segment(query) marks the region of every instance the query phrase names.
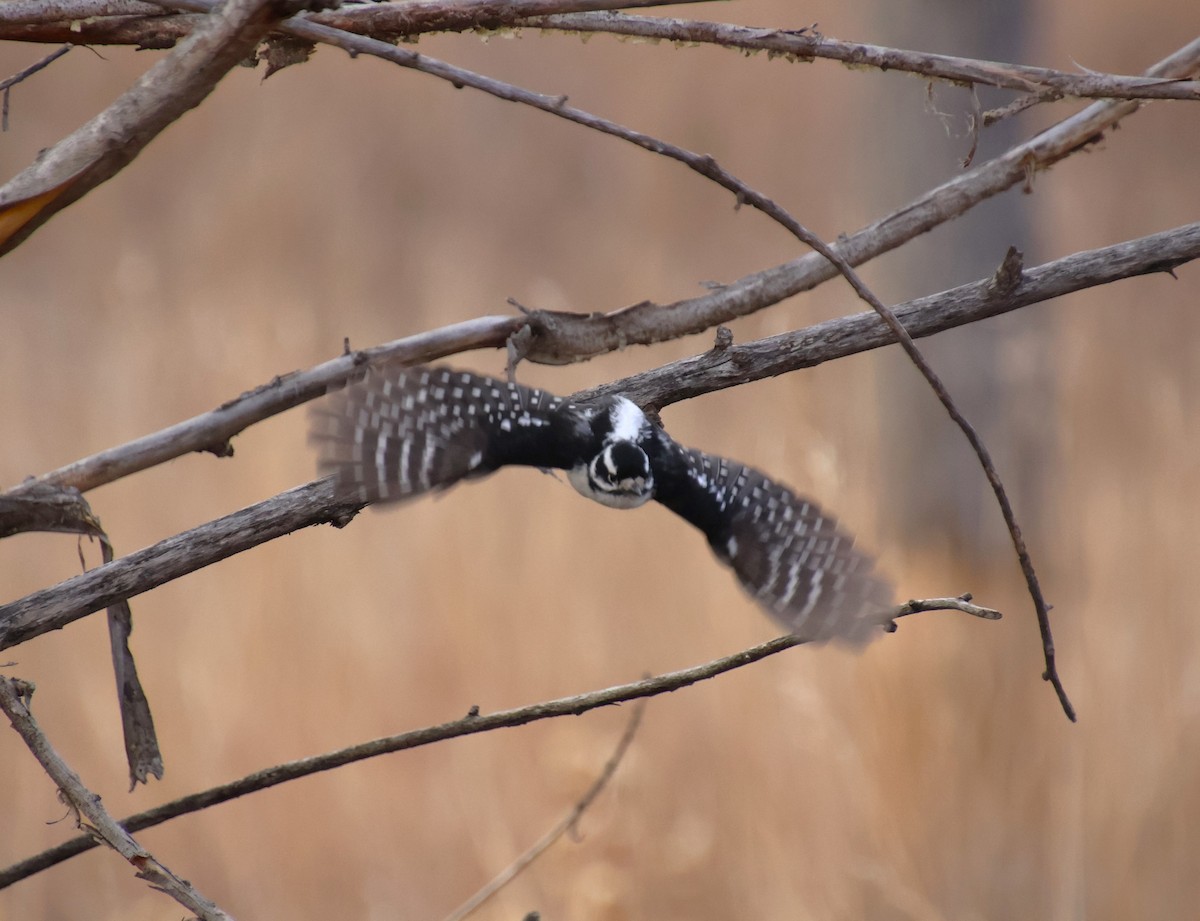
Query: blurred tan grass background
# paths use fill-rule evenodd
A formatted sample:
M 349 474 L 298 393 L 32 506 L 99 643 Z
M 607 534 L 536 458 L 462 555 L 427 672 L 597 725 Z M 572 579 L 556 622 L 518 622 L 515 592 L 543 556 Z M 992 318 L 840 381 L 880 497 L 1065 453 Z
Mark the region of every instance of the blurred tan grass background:
M 1069 726 L 1043 682 L 1033 616 L 996 513 L 961 441 L 938 412 L 909 416 L 934 398 L 898 356 L 872 354 L 669 408 L 664 419 L 677 439 L 753 463 L 819 497 L 873 546 L 904 597 L 967 591 L 1009 615 L 995 626 L 945 614 L 915 618 L 862 655 L 806 648 L 656 701 L 615 783 L 584 819 L 582 841 L 562 843 L 478 916 L 566 918 L 1184 918 L 1200 898 L 1200 677 L 1194 513 L 1200 499 L 1196 268 L 1178 274 L 1123 282 L 939 338 L 951 388 L 969 392 L 1017 497 L 1055 614 L 1062 670 L 1082 720 Z M 328 49 L 263 84 L 260 72 L 239 71 L 117 178 L 59 216 L 0 264 L 0 481 L 7 484 L 176 422 L 282 373 L 334 355 L 344 336 L 363 346 L 522 303 L 577 311 L 683 297 L 796 255 L 784 233 L 676 165 L 539 114 Z M 510 471 L 428 502 L 288 537 L 135 599 L 134 647 L 164 743 L 167 778 L 128 796 L 103 618 L 93 617 L 6 654 L 11 672 L 39 683 L 34 709 L 57 746 L 119 816 L 286 759 L 434 722 L 612 684 L 730 652 L 774 633 L 695 534 L 659 508 L 617 515 L 533 471 Z M 600 768 L 628 716 L 618 709 L 403 753 L 272 790 L 142 834 L 156 854 L 239 917 L 439 918 L 510 861 L 570 807 Z M 829 239 L 898 206 L 952 170 L 969 142 L 928 109 L 920 80 L 720 52 L 528 33 L 518 38 L 426 37 L 419 47 L 711 154 Z M 989 211 L 946 228 L 864 270 L 889 302 L 985 275 L 1014 241 L 1036 262 L 1196 219 L 1200 121 L 1193 106 L 1156 104 L 1006 202 L 1024 223 L 1019 239 L 986 240 Z M 132 550 L 312 478 L 301 411 L 240 435 L 233 461 L 192 455 L 89 496 L 120 551 Z M 1190 3 L 1155 0 L 1136 15 L 1066 0 L 1020 8 L 1023 62 L 1135 73 L 1185 42 L 1196 26 Z M 153 58 L 106 48 L 101 59 L 80 49 L 16 90 L 0 154 L 4 176 L 113 99 Z M 164 918 L 178 913 L 111 855 L 95 851 L 0 894 L 0 918 Z M 836 37 L 983 56 L 938 34 L 938 5 L 748 2 L 685 8 L 684 14 L 796 28 L 814 22 Z M 0 743 L 0 863 L 8 864 L 72 833 L 49 783 L 14 736 Z M 0 583 L 6 601 L 78 571 L 73 539 L 35 534 L 0 543 Z M 523 380 L 563 392 L 707 348 L 707 336 L 563 369 L 524 366 Z M 742 340 L 860 309 L 842 284 L 834 284 L 735 325 Z M 5 46 L 0 70 L 14 72 L 47 49 Z M 965 241 L 980 266 L 941 265 L 952 244 Z M 480 352 L 459 363 L 496 374 L 503 356 Z M 1078 106 L 1063 104 L 1018 127 L 1020 136 Z M 954 359 L 983 350 L 986 370 Z

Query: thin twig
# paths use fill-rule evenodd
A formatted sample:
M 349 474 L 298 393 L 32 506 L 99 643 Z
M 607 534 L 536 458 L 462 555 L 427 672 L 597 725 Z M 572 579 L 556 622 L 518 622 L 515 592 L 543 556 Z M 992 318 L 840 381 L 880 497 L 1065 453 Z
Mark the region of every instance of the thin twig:
M 39 763 L 57 786 L 62 796 L 76 815 L 77 824 L 88 832 L 86 839 L 94 844 L 98 838 L 126 859 L 135 868 L 137 877 L 147 881 L 151 888 L 159 889 L 206 921 L 231 921 L 230 916 L 201 894 L 189 883 L 173 873 L 130 836 L 129 832 L 112 818 L 101 804 L 100 797 L 85 787 L 80 778 L 54 749 L 28 709 L 34 687 L 27 682 L 0 675 L 0 707 Z
M 11 87 L 23 81 L 35 73 L 41 70 L 71 50 L 72 45 L 66 44 L 24 69 L 0 82 L 0 92 L 2 92 L 2 101 L 0 101 L 0 132 L 8 132 L 8 122 Z
M 337 768 L 358 761 L 465 736 L 519 726 L 546 719 L 581 714 L 594 709 L 672 692 L 746 666 L 804 643 L 795 636 L 783 636 L 703 664 L 617 686 L 488 714 L 480 714 L 474 710 L 461 719 L 370 741 L 334 751 L 269 767 L 228 783 L 195 793 L 121 820 L 121 827 L 132 833 L 156 826 L 169 820 L 287 782 Z M 0 890 L 96 846 L 88 836 L 79 836 L 0 871 Z M 991 620 L 1000 614 L 958 598 L 928 600 L 932 610 L 954 610 Z M 906 616 L 913 601 L 896 608 L 896 617 Z
M 1054 93 L 1057 97 L 1200 100 L 1200 84 L 1196 80 L 1095 73 L 1075 74 L 1049 68 L 898 49 L 829 38 L 814 31 L 756 28 L 717 22 L 626 15 L 614 12 L 557 14 L 532 19 L 526 24 L 551 30 L 589 34 L 604 33 L 685 43 L 710 44 L 747 51 L 764 51 L 773 56 L 785 56 L 793 60 L 829 59 L 854 67 L 903 72 L 960 85 L 983 85 L 1029 93 Z
M 0 90 L 8 91 L 12 86 L 19 84 L 29 77 L 48 66 L 54 61 L 63 56 L 71 50 L 73 46 L 69 45 L 64 45 L 20 71 L 0 82 Z
M 461 921 L 470 915 L 506 886 L 537 859 L 567 832 L 576 828 L 581 817 L 609 782 L 630 746 L 642 720 L 647 699 L 643 698 L 635 703 L 626 727 L 616 747 L 610 756 L 600 774 L 581 798 L 558 823 L 493 879 L 446 917 L 443 921 Z

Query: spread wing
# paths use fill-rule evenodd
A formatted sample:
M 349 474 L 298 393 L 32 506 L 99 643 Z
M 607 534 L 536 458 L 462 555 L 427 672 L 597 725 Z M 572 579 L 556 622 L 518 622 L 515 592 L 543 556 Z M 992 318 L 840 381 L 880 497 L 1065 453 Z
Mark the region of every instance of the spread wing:
M 677 445 L 662 432 L 653 461 L 658 501 L 703 531 L 718 558 L 732 568 L 743 586 L 780 625 L 802 639 L 819 641 L 836 638 L 859 644 L 871 638 L 875 629 L 890 623 L 891 588 L 874 570 L 873 558 L 854 548 L 853 538 L 841 530 L 836 520 L 812 502 L 748 466 Z
M 570 450 L 581 435 L 576 407 L 549 393 L 502 380 L 446 368 L 422 366 L 405 367 L 392 364 L 370 369 L 361 379 L 331 394 L 311 410 L 310 441 L 319 446 L 318 473 L 336 475 L 339 494 L 365 503 L 397 501 L 447 487 L 464 478 L 482 476 L 508 464 L 523 464 L 548 468 L 570 466 Z

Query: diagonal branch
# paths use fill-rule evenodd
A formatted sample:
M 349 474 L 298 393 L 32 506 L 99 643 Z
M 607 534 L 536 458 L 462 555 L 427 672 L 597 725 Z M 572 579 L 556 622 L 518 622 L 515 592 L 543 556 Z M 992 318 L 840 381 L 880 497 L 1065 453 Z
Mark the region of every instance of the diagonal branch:
M 621 685 L 488 714 L 479 714 L 476 708 L 460 719 L 366 742 L 316 756 L 272 766 L 223 785 L 189 795 L 122 820 L 120 825 L 129 832 L 136 832 L 242 796 L 359 761 L 469 735 L 525 725 L 538 721 L 570 715 L 577 716 L 595 709 L 670 693 L 764 659 L 804 643 L 795 636 L 784 636 L 699 665 Z M 94 840 L 82 835 L 0 871 L 0 890 L 96 846 Z M 956 610 L 988 621 L 1000 618 L 999 612 L 971 604 L 969 596 L 911 601 L 895 609 L 897 618 L 934 610 Z
M 24 81 L 70 51 L 73 46 L 65 44 L 58 49 L 13 75 L 0 82 L 0 127 L 0 132 L 7 132 L 9 128 L 9 118 L 10 96 L 12 87 Z
M 43 484 L 78 488 L 82 493 L 191 452 L 207 452 L 223 458 L 234 454 L 228 440 L 253 424 L 324 394 L 330 387 L 343 384 L 363 363 L 392 360 L 419 363 L 474 349 L 503 346 L 508 337 L 525 324 L 521 318 L 497 316 L 462 322 L 365 350 L 351 352 L 303 372 L 288 373 L 222 404 L 219 408 L 118 447 L 101 452 L 13 487 L 6 495 L 20 495 Z

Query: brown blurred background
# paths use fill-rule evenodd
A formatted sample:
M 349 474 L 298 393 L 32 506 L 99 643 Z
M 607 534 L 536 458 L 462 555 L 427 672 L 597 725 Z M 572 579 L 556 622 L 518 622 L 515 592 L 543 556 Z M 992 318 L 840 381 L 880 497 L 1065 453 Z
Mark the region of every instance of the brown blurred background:
M 1200 502 L 1200 273 L 1191 267 L 1070 297 L 937 338 L 929 352 L 989 441 L 1012 488 L 1055 613 L 1062 672 L 1081 719 L 1069 725 L 1045 683 L 1032 610 L 981 473 L 915 371 L 889 350 L 670 407 L 664 419 L 679 440 L 758 465 L 836 508 L 909 597 L 970 591 L 1008 616 L 996 625 L 947 614 L 916 617 L 861 655 L 805 647 L 652 703 L 632 752 L 572 843 L 565 840 L 477 915 L 481 918 L 612 919 L 820 918 L 825 919 L 1186 918 L 1200 898 L 1200 575 L 1194 521 Z M 521 303 L 580 311 L 679 298 L 798 255 L 790 237 L 680 166 L 561 121 L 325 47 L 309 63 L 272 77 L 241 69 L 114 180 L 56 218 L 0 263 L 0 484 L 7 485 L 207 410 L 252 386 L 335 355 L 345 335 L 362 347 Z M 167 778 L 128 795 L 104 620 L 96 616 L 4 654 L 8 672 L 38 682 L 35 710 L 53 741 L 118 816 L 289 759 L 459 716 L 597 688 L 729 653 L 775 633 L 693 531 L 657 507 L 617 515 L 534 471 L 509 471 L 441 498 L 284 538 L 135 599 L 134 647 L 165 749 Z M 439 919 L 506 865 L 568 809 L 600 770 L 629 714 L 618 708 L 398 754 L 275 789 L 142 834 L 155 854 L 240 918 Z M 725 52 L 534 34 L 423 38 L 420 50 L 550 94 L 715 157 L 827 238 L 856 229 L 953 173 L 969 145 L 960 117 L 945 125 L 916 78 Z M 988 274 L 1014 242 L 1032 263 L 1196 220 L 1200 207 L 1200 115 L 1194 105 L 1158 103 L 1036 182 L 865 268 L 867 282 L 892 303 Z M 1195 35 L 1192 0 L 1150 0 L 1131 18 L 1118 4 L 746 1 L 684 8 L 681 14 L 783 27 L 818 24 L 828 36 L 1061 67 L 1137 73 Z M 192 455 L 89 495 L 120 552 L 128 552 L 312 478 L 301 410 L 240 435 L 232 461 Z M 14 91 L 0 174 L 7 177 L 118 95 L 155 54 L 80 48 Z M 180 915 L 113 855 L 95 851 L 0 893 L 0 919 L 153 919 Z M 6 865 L 74 833 L 50 783 L 12 733 L 0 736 L 0 864 Z M 0 543 L 0 599 L 10 600 L 79 571 L 73 538 L 32 534 Z M 562 369 L 524 366 L 523 379 L 563 393 L 707 348 L 707 336 Z M 735 325 L 739 340 L 862 309 L 837 282 Z M 1063 102 L 985 136 L 982 157 L 1081 106 Z M 0 47 L 0 71 L 12 73 L 48 49 Z M 479 352 L 458 363 L 496 374 L 503 356 Z M 939 90 L 938 110 L 962 112 L 963 95 Z

